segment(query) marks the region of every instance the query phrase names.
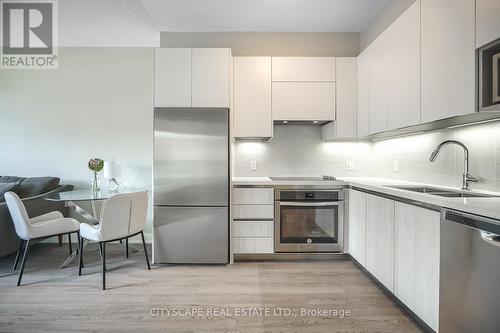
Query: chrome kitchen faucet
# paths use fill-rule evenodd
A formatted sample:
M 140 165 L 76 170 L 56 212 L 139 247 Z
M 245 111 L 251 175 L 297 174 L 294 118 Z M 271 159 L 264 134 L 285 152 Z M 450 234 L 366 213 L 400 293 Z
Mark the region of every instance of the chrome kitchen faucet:
M 468 158 L 468 148 L 462 143 L 458 141 L 454 140 L 446 140 L 439 144 L 436 148 L 431 154 L 429 158 L 431 162 L 434 162 L 438 155 L 442 147 L 449 144 L 454 144 L 458 145 L 463 148 L 464 152 L 464 164 L 463 181 L 462 190 L 470 190 L 470 182 L 479 182 L 480 178 L 473 175 L 469 173 Z

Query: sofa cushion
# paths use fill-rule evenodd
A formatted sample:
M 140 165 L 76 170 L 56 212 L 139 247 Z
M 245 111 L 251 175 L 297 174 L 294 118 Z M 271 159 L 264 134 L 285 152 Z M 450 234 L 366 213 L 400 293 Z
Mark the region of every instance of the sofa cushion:
M 0 183 L 14 183 L 18 182 L 18 183 L 25 179 L 24 177 L 10 176 L 0 176 Z
M 60 179 L 56 177 L 33 177 L 29 178 L 26 178 L 21 181 L 19 190 L 17 192 L 20 198 L 25 198 L 34 196 L 48 192 L 53 190 L 57 188 L 60 183 Z
M 0 203 L 3 202 L 5 202 L 4 193 L 11 191 L 16 192 L 18 191 L 20 187 L 20 183 L 18 182 L 12 182 L 8 183 L 0 183 Z

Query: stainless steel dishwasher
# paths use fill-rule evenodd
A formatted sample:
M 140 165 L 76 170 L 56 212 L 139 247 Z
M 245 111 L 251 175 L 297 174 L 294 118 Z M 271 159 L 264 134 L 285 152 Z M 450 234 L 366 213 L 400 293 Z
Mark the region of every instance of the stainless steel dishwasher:
M 476 332 L 487 333 L 500 332 L 500 221 L 476 215 L 449 210 L 443 210 L 440 234 L 441 243 L 440 248 L 440 300 L 439 333 L 466 333 Z

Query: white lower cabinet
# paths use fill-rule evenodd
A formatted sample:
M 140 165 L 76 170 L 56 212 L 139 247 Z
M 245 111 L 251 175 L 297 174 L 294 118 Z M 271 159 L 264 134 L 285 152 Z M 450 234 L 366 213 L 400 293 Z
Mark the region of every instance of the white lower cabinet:
M 239 205 L 273 205 L 274 201 L 274 188 L 235 188 L 233 192 L 233 203 Z
M 274 205 L 233 205 L 233 218 L 237 220 L 239 219 L 250 220 L 255 219 L 262 220 L 260 219 L 272 220 L 274 216 Z
M 274 253 L 274 221 L 234 221 L 233 229 L 234 243 L 234 249 L 235 253 Z
M 256 237 L 252 238 L 238 237 L 234 237 L 234 254 L 261 254 L 274 253 L 274 245 L 273 238 L 266 237 L 258 238 Z
M 395 279 L 394 294 L 434 330 L 438 331 L 439 303 L 439 293 L 440 217 L 440 213 L 438 212 L 402 203 L 396 201 L 395 206 Z
M 366 199 L 367 195 L 362 192 L 354 190 L 349 190 L 348 198 L 349 208 L 349 250 L 350 255 L 358 261 L 361 265 L 366 266 Z
M 366 202 L 366 214 L 367 218 L 366 225 L 366 268 L 372 274 L 386 287 L 391 291 L 394 291 L 394 201 L 373 195 L 368 194 Z
M 422 320 L 434 330 L 438 332 L 439 304 L 440 229 L 440 213 L 435 211 L 351 189 L 349 193 L 349 253 L 356 260 Z
M 274 253 L 274 188 L 235 188 L 233 192 L 233 225 L 232 229 L 233 233 L 233 252 L 236 254 L 261 254 Z
M 274 225 L 273 221 L 234 221 L 233 235 L 237 237 L 273 237 L 274 231 Z

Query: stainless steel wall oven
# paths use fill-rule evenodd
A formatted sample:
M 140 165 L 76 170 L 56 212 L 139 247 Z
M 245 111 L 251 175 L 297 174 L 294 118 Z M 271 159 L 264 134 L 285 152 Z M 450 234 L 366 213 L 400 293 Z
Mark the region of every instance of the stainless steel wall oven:
M 304 190 L 300 189 L 282 190 L 277 189 L 275 195 L 275 252 L 295 253 L 328 252 L 343 252 L 344 193 L 343 189 L 325 190 Z

